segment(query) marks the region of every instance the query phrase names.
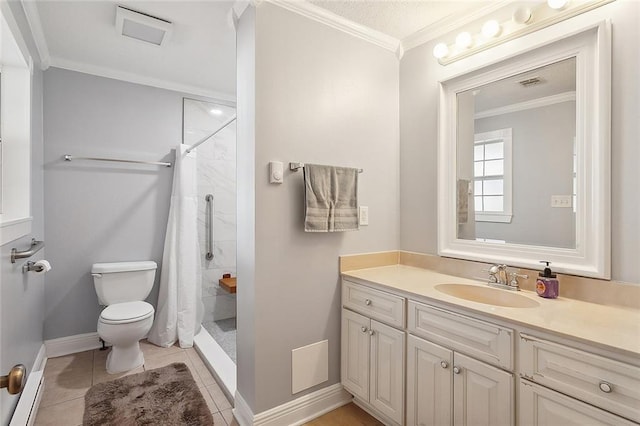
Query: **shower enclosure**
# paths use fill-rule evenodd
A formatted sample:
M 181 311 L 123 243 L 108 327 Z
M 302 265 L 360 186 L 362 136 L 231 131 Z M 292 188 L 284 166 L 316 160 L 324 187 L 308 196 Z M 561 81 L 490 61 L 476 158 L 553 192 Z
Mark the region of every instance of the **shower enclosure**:
M 204 309 L 203 327 L 196 340 L 196 346 L 212 365 L 218 376 L 230 375 L 229 369 L 232 361 L 235 382 L 236 338 L 236 295 L 220 286 L 218 281 L 226 274 L 236 277 L 236 125 L 232 123 L 197 148 L 198 186 L 198 235 L 201 252 L 202 272 L 202 290 Z M 185 98 L 183 102 L 183 143 L 191 145 L 214 132 L 236 113 L 233 106 Z M 220 363 L 210 358 L 219 358 Z

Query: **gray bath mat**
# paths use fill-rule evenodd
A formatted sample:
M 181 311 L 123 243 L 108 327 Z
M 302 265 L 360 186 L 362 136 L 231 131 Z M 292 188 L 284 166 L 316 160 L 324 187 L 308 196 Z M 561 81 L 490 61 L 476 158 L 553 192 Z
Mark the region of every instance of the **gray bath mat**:
M 98 384 L 90 388 L 85 397 L 85 407 L 83 426 L 97 426 L 172 425 L 213 426 L 213 419 L 205 401 L 185 363 L 175 363 L 168 366 Z

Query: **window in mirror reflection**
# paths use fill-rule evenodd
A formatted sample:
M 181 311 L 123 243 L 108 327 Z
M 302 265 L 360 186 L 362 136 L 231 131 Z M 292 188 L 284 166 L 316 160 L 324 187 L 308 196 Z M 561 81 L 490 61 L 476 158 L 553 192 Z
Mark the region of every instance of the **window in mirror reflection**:
M 476 134 L 474 136 L 474 170 L 473 185 L 475 220 L 491 222 L 511 222 L 511 192 L 506 190 L 511 187 L 511 155 L 507 155 L 511 150 L 511 129 L 501 129 L 501 130 Z
M 577 176 L 576 161 L 576 58 L 572 57 L 545 66 L 457 93 L 457 217 L 459 239 L 565 248 L 575 248 Z

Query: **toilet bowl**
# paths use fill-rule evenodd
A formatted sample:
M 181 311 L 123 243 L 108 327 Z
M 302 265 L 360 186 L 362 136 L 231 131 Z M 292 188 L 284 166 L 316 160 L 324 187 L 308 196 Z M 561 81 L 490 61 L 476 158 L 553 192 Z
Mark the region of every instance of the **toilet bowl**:
M 106 369 L 109 374 L 115 374 L 138 368 L 144 364 L 144 358 L 138 342 L 147 336 L 152 325 L 154 317 L 154 309 L 151 305 L 143 301 L 135 301 L 113 304 L 104 309 L 99 317 L 97 329 L 98 334 L 103 340 L 112 344 L 112 349 L 107 358 Z
M 91 271 L 99 303 L 105 307 L 98 318 L 97 331 L 101 339 L 113 346 L 107 358 L 106 369 L 108 373 L 115 374 L 138 368 L 144 364 L 144 358 L 138 342 L 147 336 L 153 323 L 154 315 L 154 310 L 153 306 L 144 301 L 152 289 L 157 266 L 155 262 L 145 261 L 143 262 L 122 262 L 94 264 Z

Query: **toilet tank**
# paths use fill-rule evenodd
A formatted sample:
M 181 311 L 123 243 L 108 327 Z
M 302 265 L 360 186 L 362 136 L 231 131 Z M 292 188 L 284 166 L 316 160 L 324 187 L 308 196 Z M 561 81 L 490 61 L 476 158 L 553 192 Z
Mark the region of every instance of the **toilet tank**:
M 93 264 L 91 271 L 99 303 L 106 306 L 116 303 L 145 300 L 149 294 L 153 286 L 157 264 L 152 261 L 140 261 L 138 262 L 127 262 L 99 263 Z

